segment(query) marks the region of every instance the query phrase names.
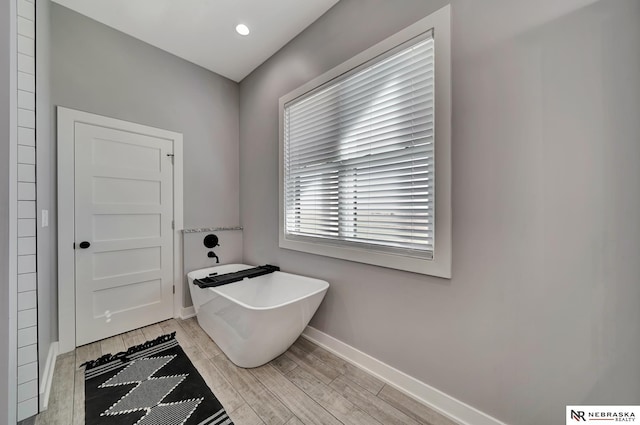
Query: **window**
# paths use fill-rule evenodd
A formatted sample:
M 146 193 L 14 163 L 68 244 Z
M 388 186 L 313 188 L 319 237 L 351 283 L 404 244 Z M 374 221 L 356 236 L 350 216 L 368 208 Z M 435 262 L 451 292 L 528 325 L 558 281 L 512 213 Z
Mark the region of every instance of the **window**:
M 448 7 L 417 23 L 281 99 L 281 184 L 280 247 L 450 278 L 450 116 Z

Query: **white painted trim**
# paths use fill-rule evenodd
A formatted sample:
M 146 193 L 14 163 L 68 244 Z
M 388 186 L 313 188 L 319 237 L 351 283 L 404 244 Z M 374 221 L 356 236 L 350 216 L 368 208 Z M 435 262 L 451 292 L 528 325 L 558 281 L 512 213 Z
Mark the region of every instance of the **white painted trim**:
M 68 121 L 73 123 L 73 116 L 65 109 L 57 108 L 58 135 L 57 140 L 57 152 L 58 162 L 57 166 L 58 184 L 57 202 L 58 206 L 58 299 L 59 341 L 59 349 L 62 354 L 75 350 L 75 261 L 73 248 L 75 223 L 73 215 L 74 193 L 64 188 L 63 184 L 74 188 L 74 173 L 73 160 L 74 156 L 73 135 L 73 124 L 63 126 L 62 123 Z
M 17 115 L 18 111 L 17 104 L 17 0 L 11 0 L 9 8 L 9 41 L 10 45 L 9 52 L 9 70 L 10 74 L 9 89 L 9 210 L 9 269 L 8 288 L 9 308 L 8 371 L 8 411 L 4 414 L 8 424 L 15 424 L 17 420 L 17 371 L 18 367 L 17 350 L 17 336 L 18 332 L 17 319 L 17 228 L 18 221 L 17 168 L 17 153 L 18 149 L 17 132 Z M 0 423 L 4 421 L 0 418 Z
M 181 309 L 181 313 L 180 318 L 183 320 L 196 316 L 195 308 L 192 306 L 188 307 L 184 307 Z
M 36 179 L 36 194 L 37 216 L 42 218 L 42 210 L 51 210 L 53 191 L 50 186 L 49 177 L 51 169 L 51 157 L 55 152 L 53 146 L 51 133 L 52 127 L 50 108 L 50 76 L 50 3 L 46 0 L 35 0 L 35 26 L 36 48 L 35 59 L 36 93 Z M 40 388 L 44 388 L 44 392 L 40 390 L 39 401 L 39 412 L 47 408 L 56 358 L 58 351 L 58 342 L 52 339 L 56 338 L 50 333 L 45 340 L 45 332 L 40 333 L 44 326 L 50 327 L 51 313 L 51 293 L 58 284 L 51 272 L 53 266 L 51 255 L 51 237 L 56 231 L 51 225 L 44 229 L 38 226 L 37 235 L 37 294 L 39 307 L 37 312 L 39 333 L 38 337 L 38 365 L 40 366 L 40 353 L 49 343 L 45 368 L 39 378 Z M 48 318 L 44 313 L 42 304 L 49 305 Z M 53 364 L 49 366 L 50 358 L 53 355 Z
M 75 227 L 74 208 L 74 124 L 79 122 L 130 131 L 165 139 L 172 140 L 174 152 L 173 184 L 174 188 L 174 283 L 176 290 L 174 297 L 173 316 L 177 317 L 181 313 L 183 288 L 182 263 L 183 193 L 183 134 L 58 106 L 57 111 L 58 180 L 57 184 L 58 192 L 58 276 L 59 348 L 60 354 L 72 351 L 76 348 L 75 327 L 75 259 L 73 247 Z
M 173 235 L 174 257 L 174 283 L 175 287 L 174 302 L 174 319 L 182 314 L 183 304 L 184 285 L 183 266 L 183 236 L 182 229 L 184 228 L 183 217 L 183 157 L 183 135 L 176 133 L 176 139 L 174 139 L 174 167 L 173 171 L 174 175 L 173 179 L 174 193 L 174 231 Z
M 449 4 L 323 74 L 280 98 L 279 103 L 279 246 L 282 248 L 391 268 L 445 278 L 452 278 L 452 218 L 451 195 L 451 9 Z M 385 54 L 401 45 L 426 33 L 433 29 L 436 55 L 435 64 L 435 140 L 436 169 L 435 184 L 435 234 L 434 257 L 430 260 L 398 255 L 394 255 L 328 243 L 302 241 L 287 237 L 285 233 L 284 180 L 284 108 L 285 104 L 354 69 L 377 57 Z
M 401 371 L 331 336 L 312 327 L 308 326 L 302 336 L 342 358 L 361 368 L 404 393 L 462 425 L 507 425 L 502 422 L 461 401 L 456 399 L 429 385 L 412 377 Z
M 47 409 L 55 367 L 56 361 L 58 355 L 59 343 L 55 341 L 50 344 L 46 363 L 39 391 L 40 397 L 40 412 L 41 412 Z

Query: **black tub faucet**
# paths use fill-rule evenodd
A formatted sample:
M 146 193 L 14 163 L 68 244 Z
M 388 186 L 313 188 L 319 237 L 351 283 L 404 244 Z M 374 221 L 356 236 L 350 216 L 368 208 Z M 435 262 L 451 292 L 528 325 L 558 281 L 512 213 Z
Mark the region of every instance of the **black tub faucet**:
M 208 255 L 209 258 L 214 258 L 216 259 L 216 263 L 219 263 L 219 259 L 217 255 L 212 251 L 209 251 L 207 255 Z

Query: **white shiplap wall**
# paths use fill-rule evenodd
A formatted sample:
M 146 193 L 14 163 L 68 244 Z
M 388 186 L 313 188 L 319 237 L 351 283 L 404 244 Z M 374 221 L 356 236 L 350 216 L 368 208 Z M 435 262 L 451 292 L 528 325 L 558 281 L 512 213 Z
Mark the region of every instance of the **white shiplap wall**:
M 17 325 L 18 357 L 17 420 L 22 420 L 38 413 L 38 367 L 37 290 L 36 231 L 37 226 L 36 197 L 35 79 L 35 5 L 33 1 L 25 0 L 17 0 L 17 104 L 18 144 L 17 148 L 18 196 L 18 244 L 17 284 L 18 316 Z

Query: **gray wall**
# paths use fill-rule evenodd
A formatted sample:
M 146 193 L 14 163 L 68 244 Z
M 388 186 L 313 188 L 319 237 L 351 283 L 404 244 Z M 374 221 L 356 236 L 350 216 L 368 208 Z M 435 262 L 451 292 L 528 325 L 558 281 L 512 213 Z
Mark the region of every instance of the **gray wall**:
M 4 424 L 7 419 L 8 406 L 9 352 L 8 340 L 10 332 L 9 325 L 9 200 L 9 168 L 10 160 L 9 149 L 10 123 L 9 119 L 10 111 L 10 18 L 10 1 L 0 0 L 0 342 L 0 424 Z
M 184 257 L 184 264 L 183 264 L 185 279 L 187 273 L 195 270 L 212 267 L 223 264 L 235 264 L 242 263 L 242 230 L 227 230 L 223 231 L 184 233 L 184 243 L 183 247 Z M 209 234 L 215 234 L 219 239 L 219 246 L 210 249 L 204 246 L 203 239 Z M 209 251 L 213 251 L 218 257 L 219 263 L 213 258 L 208 257 Z
M 447 280 L 285 250 L 278 248 L 278 98 L 442 6 L 446 0 L 421 1 L 343 0 L 240 83 L 240 187 L 245 263 L 276 263 L 284 270 L 326 279 L 332 286 L 311 325 L 511 425 L 562 423 L 566 404 L 640 404 L 640 284 L 640 166 L 640 1 L 562 1 L 452 0 L 453 86 L 453 279 Z
M 85 17 L 56 4 L 51 4 L 51 103 L 98 114 L 179 132 L 184 135 L 184 227 L 212 227 L 237 225 L 239 221 L 238 135 L 239 91 L 236 83 Z M 52 321 L 57 321 L 55 306 L 57 294 L 52 290 Z M 56 167 L 52 161 L 50 179 L 55 182 Z M 55 147 L 51 148 L 51 159 L 55 158 Z M 51 196 L 51 211 L 56 210 Z
M 242 257 L 243 253 L 242 244 L 242 230 L 227 230 L 225 231 L 213 231 L 186 233 L 183 236 L 183 253 L 184 299 L 183 303 L 185 307 L 192 306 L 193 304 L 188 283 L 187 274 L 192 271 L 224 264 L 242 263 Z M 203 240 L 207 234 L 215 234 L 219 239 L 219 246 L 209 249 L 204 246 Z M 218 257 L 219 263 L 213 258 L 208 257 L 209 251 L 213 251 Z

